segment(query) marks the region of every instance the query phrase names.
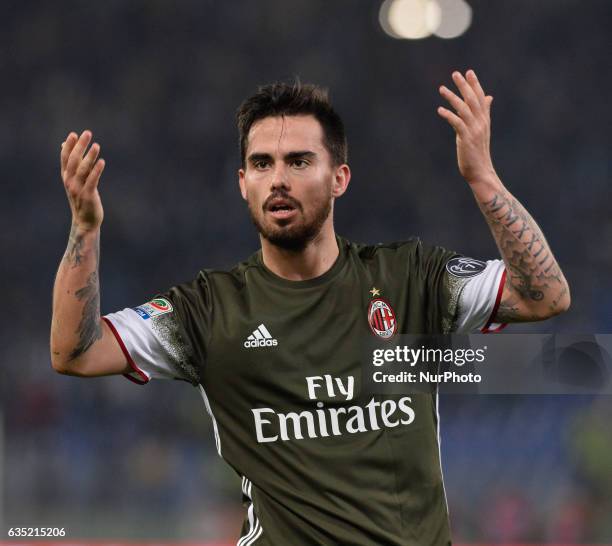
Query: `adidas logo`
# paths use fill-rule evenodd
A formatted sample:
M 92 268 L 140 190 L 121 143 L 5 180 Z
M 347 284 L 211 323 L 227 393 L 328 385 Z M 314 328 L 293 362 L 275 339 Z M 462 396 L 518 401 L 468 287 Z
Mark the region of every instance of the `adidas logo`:
M 275 339 L 273 339 L 270 333 L 267 329 L 263 323 L 257 327 L 244 343 L 245 348 L 265 347 L 272 346 L 277 346 L 279 342 Z

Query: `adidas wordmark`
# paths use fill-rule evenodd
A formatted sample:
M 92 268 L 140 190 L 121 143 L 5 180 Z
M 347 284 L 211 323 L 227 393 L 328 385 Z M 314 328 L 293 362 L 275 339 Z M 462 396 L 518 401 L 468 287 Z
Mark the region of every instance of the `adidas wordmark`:
M 244 348 L 250 348 L 263 347 L 276 346 L 278 345 L 278 341 L 272 337 L 270 333 L 267 329 L 263 323 L 257 327 L 244 343 Z

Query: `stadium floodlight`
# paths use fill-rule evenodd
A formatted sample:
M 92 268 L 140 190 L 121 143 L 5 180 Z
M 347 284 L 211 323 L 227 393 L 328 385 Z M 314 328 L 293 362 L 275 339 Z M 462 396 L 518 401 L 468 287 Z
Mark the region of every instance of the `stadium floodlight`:
M 472 19 L 472 8 L 463 0 L 436 0 L 440 7 L 441 17 L 437 28 L 433 29 L 432 33 L 441 38 L 450 39 L 458 37 L 464 33 L 470 26 Z
M 390 0 L 388 7 L 384 7 L 387 18 L 387 24 L 395 36 L 404 39 L 421 39 L 431 35 L 432 22 L 435 22 L 436 15 L 439 18 L 439 7 L 436 3 L 429 0 Z
M 398 34 L 396 34 L 390 24 L 389 17 L 389 13 L 390 7 L 394 4 L 395 0 L 385 0 L 381 5 L 379 12 L 379 22 L 382 28 L 385 33 L 393 38 L 400 39 L 403 37 Z
M 465 32 L 471 23 L 472 15 L 472 8 L 463 0 L 385 0 L 381 5 L 379 12 L 379 21 L 385 33 L 396 39 L 421 39 L 433 35 L 447 39 L 458 37 Z

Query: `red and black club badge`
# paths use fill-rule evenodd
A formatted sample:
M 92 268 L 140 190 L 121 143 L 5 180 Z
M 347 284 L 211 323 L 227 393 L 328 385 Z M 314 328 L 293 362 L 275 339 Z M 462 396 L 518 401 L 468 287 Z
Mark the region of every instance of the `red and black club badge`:
M 397 328 L 397 322 L 395 313 L 389 303 L 382 298 L 378 297 L 372 300 L 371 299 L 368 309 L 368 322 L 373 333 L 377 336 L 388 341 L 396 332 Z

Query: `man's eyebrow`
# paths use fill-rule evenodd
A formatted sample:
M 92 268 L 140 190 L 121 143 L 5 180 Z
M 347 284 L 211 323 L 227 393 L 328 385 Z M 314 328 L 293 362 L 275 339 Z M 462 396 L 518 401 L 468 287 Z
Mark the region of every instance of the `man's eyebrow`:
M 317 155 L 315 152 L 307 150 L 303 150 L 305 151 L 296 151 L 290 152 L 284 156 L 285 161 L 286 160 L 290 160 L 300 158 L 312 158 L 316 156 Z
M 253 153 L 248 156 L 248 161 L 252 163 L 256 161 L 265 160 L 271 160 L 272 158 L 271 154 L 265 153 Z
M 304 150 L 300 151 L 294 151 L 287 153 L 284 157 L 284 161 L 306 158 L 312 158 L 316 157 L 317 153 L 309 150 Z M 272 160 L 272 156 L 267 153 L 253 152 L 255 153 L 250 154 L 247 159 L 251 163 L 264 160 L 268 161 Z

